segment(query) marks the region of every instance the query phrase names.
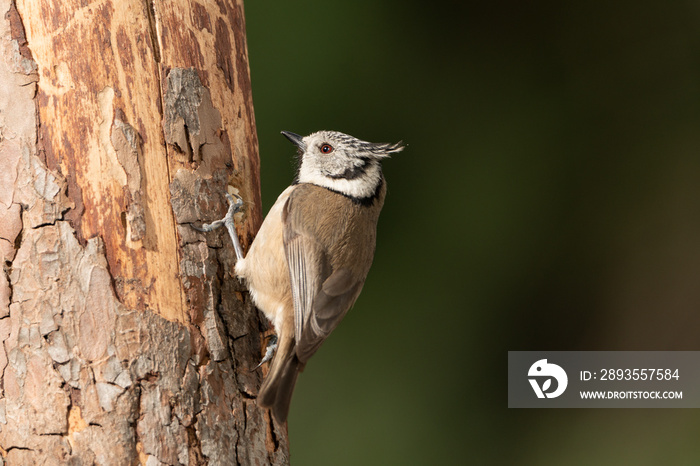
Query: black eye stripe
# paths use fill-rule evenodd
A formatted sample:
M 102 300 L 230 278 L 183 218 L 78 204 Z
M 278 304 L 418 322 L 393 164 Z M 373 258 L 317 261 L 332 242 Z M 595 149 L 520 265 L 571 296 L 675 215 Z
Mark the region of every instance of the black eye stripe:
M 362 177 L 366 175 L 370 159 L 366 158 L 361 158 L 361 163 L 355 166 L 345 169 L 342 173 L 336 174 L 326 174 L 327 177 L 334 179 L 339 179 L 354 180 Z

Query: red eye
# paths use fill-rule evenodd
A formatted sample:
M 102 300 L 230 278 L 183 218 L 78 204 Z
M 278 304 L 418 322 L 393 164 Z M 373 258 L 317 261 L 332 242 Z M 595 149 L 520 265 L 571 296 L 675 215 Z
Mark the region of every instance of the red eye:
M 323 144 L 321 147 L 321 152 L 325 154 L 328 154 L 332 152 L 333 151 L 333 147 L 331 145 L 327 144 Z

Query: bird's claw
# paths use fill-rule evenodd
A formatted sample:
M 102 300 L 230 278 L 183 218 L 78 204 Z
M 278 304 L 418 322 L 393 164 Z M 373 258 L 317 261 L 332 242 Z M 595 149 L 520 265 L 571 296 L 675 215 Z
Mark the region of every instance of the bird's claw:
M 210 232 L 224 225 L 226 226 L 232 241 L 237 259 L 241 261 L 244 257 L 240 242 L 236 233 L 234 223 L 234 215 L 239 212 L 243 204 L 243 199 L 239 196 L 226 193 L 226 197 L 229 203 L 229 208 L 225 217 L 210 224 L 204 224 L 200 227 L 193 225 L 191 225 L 193 229 L 202 232 Z M 234 195 L 236 199 L 234 201 Z
M 272 335 L 268 343 L 265 354 L 261 361 L 253 370 L 256 370 L 273 357 L 274 353 L 277 348 L 277 337 L 274 335 Z
M 229 208 L 224 218 L 215 221 L 209 224 L 202 224 L 202 226 L 191 225 L 192 228 L 201 232 L 209 232 L 219 228 L 228 223 L 233 224 L 233 216 L 240 211 L 244 203 L 242 198 L 238 194 L 232 195 L 226 192 L 226 197 L 229 203 Z
M 237 194 L 231 195 L 233 194 L 227 193 L 226 192 L 226 197 L 228 201 L 230 206 L 229 209 L 233 208 L 234 210 L 235 208 L 234 214 L 240 211 L 240 209 L 243 205 L 243 201 L 242 197 Z M 235 203 L 234 200 L 234 195 L 235 197 Z

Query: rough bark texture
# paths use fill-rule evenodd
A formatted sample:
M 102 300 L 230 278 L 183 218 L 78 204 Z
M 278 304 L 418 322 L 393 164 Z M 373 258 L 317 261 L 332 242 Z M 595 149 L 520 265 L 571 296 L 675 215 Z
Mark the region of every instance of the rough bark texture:
M 191 229 L 188 224 L 220 218 L 227 209 L 224 192 L 237 192 L 248 202 L 237 226 L 245 249 L 260 224 L 259 167 L 241 0 L 192 1 L 76 0 L 0 0 L 0 334 L 0 459 L 8 464 L 288 464 L 287 431 L 254 403 L 262 373 L 253 370 L 261 354 L 261 333 L 266 327 L 241 284 L 233 277 L 234 253 L 224 230 L 204 235 Z

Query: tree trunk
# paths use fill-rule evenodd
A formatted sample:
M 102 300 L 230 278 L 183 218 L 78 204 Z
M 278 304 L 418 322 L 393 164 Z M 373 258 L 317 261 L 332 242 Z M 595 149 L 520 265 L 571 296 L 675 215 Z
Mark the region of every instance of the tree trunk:
M 0 254 L 4 257 L 0 283 L 0 453 L 7 464 L 288 464 L 287 427 L 275 424 L 255 400 L 262 373 L 253 370 L 260 357 L 263 331 L 267 328 L 233 272 L 235 256 L 225 231 L 202 234 L 191 229 L 189 223 L 214 220 L 226 214 L 226 190 L 240 194 L 247 204 L 236 224 L 245 249 L 261 223 L 258 154 L 247 58 L 242 0 L 191 1 L 187 0 L 0 0 Z

